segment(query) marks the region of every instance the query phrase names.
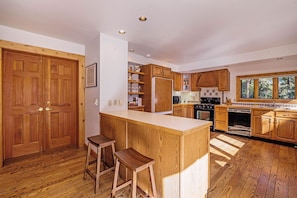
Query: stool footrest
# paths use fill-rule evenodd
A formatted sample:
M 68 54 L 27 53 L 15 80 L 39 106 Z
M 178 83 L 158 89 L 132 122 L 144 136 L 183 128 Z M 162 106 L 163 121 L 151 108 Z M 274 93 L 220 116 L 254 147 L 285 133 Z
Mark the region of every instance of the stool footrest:
M 116 191 L 117 191 L 131 184 L 132 182 L 132 180 L 130 180 L 118 186 L 113 190 Z

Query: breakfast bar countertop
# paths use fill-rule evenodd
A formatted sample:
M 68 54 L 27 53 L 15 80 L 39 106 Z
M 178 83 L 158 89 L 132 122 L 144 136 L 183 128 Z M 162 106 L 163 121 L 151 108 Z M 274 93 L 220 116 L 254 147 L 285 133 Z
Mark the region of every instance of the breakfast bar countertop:
M 195 128 L 204 127 L 207 125 L 211 126 L 212 123 L 209 121 L 200 120 L 181 117 L 168 115 L 164 115 L 155 113 L 137 111 L 129 110 L 122 110 L 120 111 L 109 111 L 101 112 L 101 114 L 104 114 L 121 118 L 126 119 L 131 121 L 135 121 L 144 123 L 154 125 L 165 128 L 171 129 L 175 131 L 185 132 L 190 131 Z

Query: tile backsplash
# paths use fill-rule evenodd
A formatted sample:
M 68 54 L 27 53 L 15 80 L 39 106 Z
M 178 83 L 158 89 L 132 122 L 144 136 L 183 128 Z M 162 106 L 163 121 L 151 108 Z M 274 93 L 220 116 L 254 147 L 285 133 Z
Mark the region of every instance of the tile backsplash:
M 210 87 L 206 88 L 201 88 L 200 96 L 203 97 L 221 97 L 221 93 L 219 92 L 217 87 Z

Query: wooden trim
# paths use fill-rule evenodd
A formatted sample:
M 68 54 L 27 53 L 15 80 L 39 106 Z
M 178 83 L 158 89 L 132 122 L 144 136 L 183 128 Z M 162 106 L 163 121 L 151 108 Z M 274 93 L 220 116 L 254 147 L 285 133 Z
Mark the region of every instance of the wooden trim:
M 2 77 L 2 49 L 9 49 L 13 50 L 26 52 L 43 55 L 69 59 L 78 61 L 78 104 L 78 145 L 80 148 L 84 146 L 85 132 L 85 106 L 84 87 L 85 65 L 85 57 L 82 55 L 75 54 L 59 51 L 28 45 L 2 40 L 0 40 L 0 81 L 2 82 L 3 78 Z M 0 167 L 2 167 L 4 158 L 3 143 L 2 115 L 2 108 L 3 104 L 2 97 L 2 86 L 0 86 Z
M 254 98 L 257 99 L 259 98 L 259 79 L 254 79 Z
M 277 78 L 273 78 L 273 88 L 274 86 L 273 93 L 273 97 L 274 99 L 278 99 L 279 98 L 278 93 L 278 79 Z M 297 93 L 296 91 L 295 93 Z

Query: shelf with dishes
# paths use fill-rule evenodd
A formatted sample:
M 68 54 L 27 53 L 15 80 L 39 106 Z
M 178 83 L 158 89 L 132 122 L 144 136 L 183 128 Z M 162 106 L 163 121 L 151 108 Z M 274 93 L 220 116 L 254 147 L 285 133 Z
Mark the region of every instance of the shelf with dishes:
M 129 64 L 128 71 L 128 109 L 133 110 L 143 111 L 144 110 L 144 106 L 142 104 L 142 99 L 144 95 L 144 87 L 143 87 L 145 83 L 144 84 L 143 78 L 145 74 L 144 72 L 141 72 L 141 66 L 136 64 Z

